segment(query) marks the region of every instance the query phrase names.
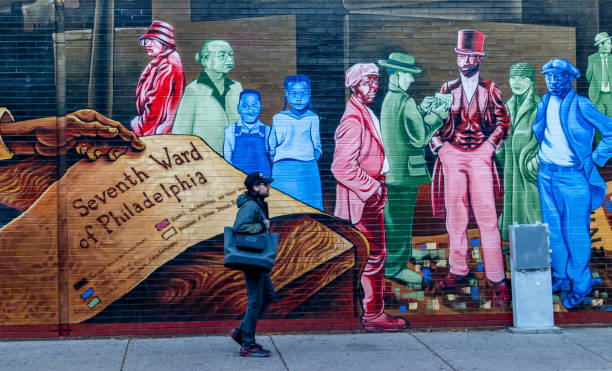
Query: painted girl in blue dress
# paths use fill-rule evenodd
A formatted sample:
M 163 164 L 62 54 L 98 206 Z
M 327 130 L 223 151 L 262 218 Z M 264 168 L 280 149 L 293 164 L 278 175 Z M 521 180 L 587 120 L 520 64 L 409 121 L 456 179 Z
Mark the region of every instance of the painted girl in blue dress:
M 270 154 L 273 162 L 272 173 L 275 188 L 312 207 L 323 211 L 323 205 L 320 176 L 317 161 L 321 155 L 322 151 L 319 129 L 319 116 L 312 111 L 311 95 L 311 85 L 308 76 L 297 74 L 286 77 L 284 87 L 286 97 L 284 110 L 274 115 L 269 141 Z M 288 103 L 291 109 L 286 109 Z
M 242 91 L 239 98 L 238 111 L 241 117 L 239 120 L 225 128 L 224 137 L 224 149 L 223 151 L 225 160 L 240 170 L 247 174 L 254 172 L 259 172 L 263 173 L 264 177 L 269 178 L 271 171 L 271 164 L 269 154 L 268 140 L 270 132 L 270 127 L 263 123 L 258 118 L 262 110 L 260 93 L 256 90 L 251 89 L 247 89 Z

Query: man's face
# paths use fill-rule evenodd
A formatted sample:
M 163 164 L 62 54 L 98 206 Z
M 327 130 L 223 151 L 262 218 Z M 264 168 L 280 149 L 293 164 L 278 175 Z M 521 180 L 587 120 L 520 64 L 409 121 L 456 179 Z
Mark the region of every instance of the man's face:
M 202 63 L 206 71 L 227 74 L 232 71 L 234 64 L 234 54 L 230 45 L 223 41 L 215 41 L 207 45 L 208 53 L 208 57 L 202 61 Z
M 374 100 L 377 92 L 378 86 L 378 76 L 374 75 L 370 75 L 363 78 L 355 85 L 351 87 L 351 90 L 356 97 L 364 104 L 371 104 Z
M 571 88 L 571 81 L 570 77 L 567 73 L 560 71 L 553 71 L 546 73 L 545 78 L 548 89 L 552 95 L 559 96 L 564 96 L 567 91 Z
M 457 59 L 457 64 L 460 72 L 463 76 L 467 77 L 471 77 L 475 75 L 479 70 L 479 66 L 482 62 L 483 58 L 482 56 L 474 55 L 468 55 L 458 54 Z
M 612 40 L 609 39 L 599 44 L 599 52 L 604 53 L 610 53 L 612 49 Z
M 398 83 L 399 87 L 404 91 L 407 91 L 412 82 L 414 82 L 414 78 L 412 74 L 408 72 L 397 72 L 398 76 Z
M 266 183 L 261 183 L 253 186 L 253 189 L 258 196 L 262 198 L 265 198 L 269 196 L 269 194 L 270 184 Z
M 310 100 L 310 90 L 305 82 L 288 83 L 288 88 L 285 93 L 288 102 L 292 107 L 298 111 L 301 111 L 308 107 Z
M 165 45 L 163 44 L 159 41 L 153 38 L 146 38 L 144 41 L 144 46 L 146 50 L 148 56 L 155 57 L 162 53 L 165 49 Z
M 255 94 L 244 94 L 240 100 L 238 107 L 238 111 L 242 120 L 247 124 L 252 124 L 256 122 L 262 110 L 261 103 L 257 95 Z
M 509 79 L 511 89 L 513 94 L 518 95 L 522 95 L 531 87 L 532 83 L 531 79 L 527 77 L 519 76 L 514 76 Z

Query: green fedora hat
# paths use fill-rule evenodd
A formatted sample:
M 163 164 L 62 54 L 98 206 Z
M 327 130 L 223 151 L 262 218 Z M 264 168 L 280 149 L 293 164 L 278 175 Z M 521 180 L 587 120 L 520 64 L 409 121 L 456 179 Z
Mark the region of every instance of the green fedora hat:
M 594 45 L 597 46 L 601 43 L 612 38 L 612 36 L 609 36 L 607 32 L 599 32 L 595 37 L 595 41 Z
M 411 55 L 403 53 L 396 52 L 389 55 L 388 59 L 384 60 L 379 60 L 378 63 L 381 67 L 392 69 L 399 71 L 407 72 L 412 73 L 421 73 L 422 69 L 415 65 L 415 58 Z

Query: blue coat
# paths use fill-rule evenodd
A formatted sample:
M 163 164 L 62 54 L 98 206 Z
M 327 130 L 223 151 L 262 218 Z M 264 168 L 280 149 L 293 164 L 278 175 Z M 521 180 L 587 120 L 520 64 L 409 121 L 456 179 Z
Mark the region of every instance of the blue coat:
M 593 162 L 599 166 L 604 166 L 612 154 L 612 118 L 600 113 L 592 103 L 586 97 L 578 96 L 572 88 L 562 101 L 560 108 L 560 115 L 561 125 L 571 150 L 580 162 L 580 166 L 587 170 L 588 174 L 586 174 L 591 190 L 591 209 L 596 209 L 601 205 L 606 195 L 606 184 L 595 167 L 584 161 Z M 532 128 L 538 141 L 542 142 L 546 127 L 546 113 L 551 93 L 546 93 L 538 107 L 537 115 Z M 596 128 L 604 137 L 593 152 L 592 148 Z

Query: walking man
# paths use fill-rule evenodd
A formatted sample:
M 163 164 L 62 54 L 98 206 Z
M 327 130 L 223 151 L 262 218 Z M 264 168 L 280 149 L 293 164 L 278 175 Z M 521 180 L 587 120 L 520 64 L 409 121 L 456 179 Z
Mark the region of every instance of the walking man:
M 275 298 L 274 288 L 269 274 L 258 270 L 249 270 L 244 272 L 248 299 L 248 306 L 240 326 L 231 330 L 229 334 L 233 340 L 241 345 L 240 356 L 247 357 L 268 357 L 271 353 L 255 342 L 256 323 Z M 247 176 L 244 183 L 247 188 L 247 192 L 239 196 L 237 200 L 238 212 L 233 227 L 235 233 L 256 234 L 268 231 L 270 226 L 268 206 L 264 199 L 269 196 L 270 183 L 273 179 L 265 178 L 261 172 L 253 172 Z

